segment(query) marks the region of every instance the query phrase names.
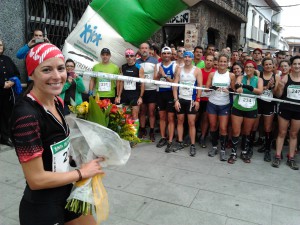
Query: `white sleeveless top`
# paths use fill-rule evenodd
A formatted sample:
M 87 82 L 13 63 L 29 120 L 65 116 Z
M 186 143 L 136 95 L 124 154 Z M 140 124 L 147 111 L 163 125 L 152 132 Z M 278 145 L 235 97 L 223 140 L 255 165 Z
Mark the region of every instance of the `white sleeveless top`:
M 210 102 L 216 105 L 226 105 L 230 103 L 230 100 L 229 93 L 224 92 L 220 90 L 216 91 L 212 91 L 210 96 L 209 97 L 209 102 Z M 224 88 L 229 88 L 231 80 L 230 79 L 230 75 L 228 71 L 225 72 L 227 73 L 221 74 L 217 71 L 214 74 L 212 81 L 212 86 L 214 86 Z
M 196 78 L 194 74 L 194 72 L 196 68 L 194 65 L 193 67 L 188 73 L 184 71 L 184 70 L 183 66 L 181 69 L 180 76 L 180 84 L 188 85 L 192 87 L 194 87 L 195 86 Z M 193 100 L 193 97 L 196 93 L 196 89 L 183 87 L 179 87 L 179 98 L 187 100 Z

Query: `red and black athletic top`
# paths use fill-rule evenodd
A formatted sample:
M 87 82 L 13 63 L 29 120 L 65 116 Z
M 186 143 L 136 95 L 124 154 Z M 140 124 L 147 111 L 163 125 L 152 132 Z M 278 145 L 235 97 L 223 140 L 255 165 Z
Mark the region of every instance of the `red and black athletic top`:
M 67 138 L 70 132 L 63 115 L 63 101 L 58 98 L 55 101 L 56 107 L 63 121 L 62 125 L 51 112 L 44 108 L 32 94 L 29 94 L 25 97 L 17 102 L 13 111 L 11 121 L 11 131 L 12 140 L 15 146 L 16 153 L 20 162 L 21 163 L 25 163 L 37 157 L 42 157 L 45 172 L 46 171 L 52 171 L 52 153 L 50 147 L 50 145 L 54 144 Z M 67 198 L 70 192 L 71 185 L 72 184 L 56 188 L 37 190 L 31 190 L 27 183 L 24 193 L 24 198 L 31 202 L 45 202 L 62 200 Z

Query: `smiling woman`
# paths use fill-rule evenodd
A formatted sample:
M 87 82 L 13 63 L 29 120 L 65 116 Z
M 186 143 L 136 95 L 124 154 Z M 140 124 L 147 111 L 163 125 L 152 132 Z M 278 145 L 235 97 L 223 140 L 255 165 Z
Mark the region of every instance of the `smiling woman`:
M 28 74 L 33 81 L 32 91 L 17 103 L 12 114 L 12 137 L 16 152 L 22 167 L 26 180 L 26 187 L 20 205 L 20 209 L 19 213 L 21 225 L 38 224 L 48 225 L 49 224 L 95 224 L 94 220 L 90 215 L 83 218 L 78 214 L 65 210 L 66 200 L 70 194 L 73 182 L 92 177 L 95 175 L 103 173 L 99 164 L 100 159 L 93 160 L 77 169 L 73 171 L 69 171 L 69 153 L 70 141 L 69 137 L 70 131 L 63 115 L 63 101 L 58 96 L 61 92 L 67 76 L 65 67 L 64 58 L 60 50 L 52 44 L 45 43 L 37 45 L 30 50 L 26 58 L 26 66 Z

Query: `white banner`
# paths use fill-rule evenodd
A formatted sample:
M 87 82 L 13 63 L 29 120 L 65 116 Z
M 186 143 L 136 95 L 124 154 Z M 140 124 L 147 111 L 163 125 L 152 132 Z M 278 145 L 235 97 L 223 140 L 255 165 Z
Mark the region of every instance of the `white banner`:
M 108 48 L 111 52 L 111 61 L 119 66 L 120 66 L 126 62 L 124 55 L 125 50 L 128 48 L 134 49 L 136 52 L 137 48 L 123 39 L 102 17 L 89 6 L 88 6 L 85 12 L 75 28 L 65 41 L 65 44 L 63 49 L 63 53 L 66 59 L 70 58 L 77 62 L 81 62 L 76 68 L 81 68 L 85 66 L 89 71 L 97 62 L 101 61 L 100 53 L 103 48 Z

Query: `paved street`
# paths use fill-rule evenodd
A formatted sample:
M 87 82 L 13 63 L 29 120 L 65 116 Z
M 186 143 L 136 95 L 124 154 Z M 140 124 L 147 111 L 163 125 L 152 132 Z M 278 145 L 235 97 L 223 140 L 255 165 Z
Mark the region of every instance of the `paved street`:
M 279 169 L 272 168 L 269 163 L 262 161 L 263 155 L 255 151 L 252 163 L 246 164 L 239 159 L 234 165 L 230 165 L 226 162 L 220 162 L 217 157 L 211 158 L 207 157 L 207 149 L 201 149 L 197 144 L 197 154 L 195 158 L 191 158 L 188 154 L 188 148 L 177 153 L 166 154 L 163 149 L 157 149 L 154 144 L 140 144 L 132 150 L 132 155 L 126 166 L 112 169 L 106 169 L 107 175 L 104 181 L 109 197 L 110 209 L 110 218 L 101 225 L 216 225 L 251 225 L 255 224 L 270 225 L 300 225 L 300 171 L 292 171 L 283 161 Z M 0 225 L 18 225 L 18 206 L 25 183 L 21 169 L 13 149 L 0 145 L 0 190 L 1 194 L 0 207 Z M 299 154 L 296 161 L 300 163 Z

